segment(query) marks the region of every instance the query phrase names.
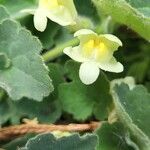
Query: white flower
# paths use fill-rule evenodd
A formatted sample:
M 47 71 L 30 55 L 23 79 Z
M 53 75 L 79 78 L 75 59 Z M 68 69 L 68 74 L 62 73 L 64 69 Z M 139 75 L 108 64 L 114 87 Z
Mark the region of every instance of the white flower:
M 122 46 L 122 42 L 115 36 L 110 34 L 106 34 L 98 35 L 94 32 L 90 30 L 86 29 L 81 29 L 74 34 L 74 36 L 79 38 L 80 42 L 79 46 L 73 47 L 68 47 L 64 49 L 64 53 L 74 60 L 82 63 L 80 67 L 79 74 L 79 76 L 81 80 L 84 84 L 91 84 L 96 81 L 99 75 L 100 71 L 100 69 L 111 72 L 115 72 L 118 73 L 123 71 L 123 65 L 119 62 L 117 62 L 115 58 L 113 56 L 114 51 L 116 51 L 120 45 L 121 46 Z
M 47 23 L 47 18 L 48 18 L 53 21 L 63 26 L 71 25 L 75 24 L 75 20 L 77 16 L 77 13 L 73 0 L 39 0 L 39 5 L 34 14 L 34 25 L 36 29 L 40 31 L 44 31 L 46 27 Z
M 39 0 L 39 4 L 37 9 L 25 9 L 20 12 L 25 13 L 29 13 L 34 14 L 34 25 L 37 30 L 42 32 L 46 29 L 47 23 L 47 18 L 48 18 L 54 22 L 55 22 L 61 25 L 61 26 L 76 25 L 77 13 L 73 0 Z

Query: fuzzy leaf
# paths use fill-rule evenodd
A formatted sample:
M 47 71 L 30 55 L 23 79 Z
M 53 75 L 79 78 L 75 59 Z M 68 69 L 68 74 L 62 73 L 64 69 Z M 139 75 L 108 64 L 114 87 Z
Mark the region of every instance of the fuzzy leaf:
M 4 149 L 9 150 L 16 150 L 20 147 L 23 147 L 29 139 L 35 136 L 34 134 L 28 134 L 22 137 L 17 138 L 8 143 L 1 147 Z
M 44 150 L 42 149 L 47 150 L 95 150 L 95 149 L 97 142 L 97 137 L 94 135 L 86 135 L 81 137 L 77 134 L 74 134 L 70 136 L 59 138 L 54 137 L 52 134 L 43 134 L 36 136 L 36 137 L 29 140 L 26 145 L 25 148 L 21 148 L 20 150 Z
M 43 97 L 48 96 L 50 92 L 54 91 L 53 90 L 53 87 L 50 79 L 48 75 L 48 71 L 44 64 L 42 58 L 41 60 L 40 52 L 42 48 L 41 44 L 37 38 L 32 36 L 29 31 L 21 27 L 20 26 L 20 25 L 13 21 L 8 19 L 8 20 L 3 21 L 0 25 L 0 52 L 5 54 L 10 61 L 11 65 L 8 69 L 0 70 L 0 87 L 1 87 L 6 90 L 9 96 L 14 100 L 18 100 L 22 98 L 23 97 L 27 97 L 38 101 L 42 101 Z
M 9 18 L 9 14 L 6 9 L 6 8 L 1 5 L 0 6 L 0 21 L 2 21 L 4 19 Z
M 17 17 L 21 17 L 23 15 L 20 11 L 24 9 L 27 9 L 35 7 L 37 5 L 37 1 L 35 0 L 27 0 L 23 1 L 17 0 L 0 0 L 0 4 L 5 6 L 9 11 L 10 13 L 11 11 L 11 16 L 16 18 Z
M 97 8 L 97 9 L 100 13 L 102 11 L 106 14 L 110 15 L 116 21 L 122 24 L 124 24 L 126 25 L 135 31 L 144 38 L 148 40 L 149 42 L 150 38 L 150 27 L 149 29 L 150 23 L 150 14 L 148 17 L 148 13 L 150 10 L 150 1 L 148 0 L 92 0 Z M 145 7 L 146 5 L 146 9 Z M 139 11 L 140 10 L 142 11 Z
M 103 126 L 99 128 L 96 132 L 99 137 L 99 144 L 97 148 L 97 150 L 139 150 L 137 145 L 132 141 L 131 141 L 129 133 L 126 131 L 122 124 L 118 123 L 113 124 L 111 125 L 107 123 L 103 123 L 102 125 Z M 132 148 L 133 146 L 134 148 L 134 149 Z
M 137 86 L 132 90 L 130 90 L 128 86 L 125 84 L 121 84 L 120 86 L 116 86 L 113 92 L 113 97 L 116 111 L 119 119 L 129 130 L 131 134 L 131 135 L 139 146 L 140 148 L 140 150 L 148 150 L 150 146 L 150 138 L 149 140 L 150 135 L 150 131 L 149 127 L 150 121 L 148 118 L 149 118 L 150 110 L 150 95 L 143 86 Z
M 58 91 L 57 89 L 59 84 L 63 82 L 62 68 L 59 65 L 50 63 L 52 64 L 48 64 L 49 69 L 50 67 L 50 72 L 49 74 L 51 77 L 53 81 L 53 84 L 55 88 L 54 92 L 49 96 L 46 98 L 41 102 L 37 102 L 24 98 L 22 100 L 18 101 L 13 101 L 10 99 L 2 99 L 0 102 L 0 125 L 4 124 L 5 122 L 9 120 L 12 124 L 19 124 L 21 119 L 25 118 L 34 119 L 32 118 L 37 118 L 39 122 L 46 123 L 53 123 L 58 119 L 60 118 L 61 114 L 61 106 L 59 101 L 58 100 Z

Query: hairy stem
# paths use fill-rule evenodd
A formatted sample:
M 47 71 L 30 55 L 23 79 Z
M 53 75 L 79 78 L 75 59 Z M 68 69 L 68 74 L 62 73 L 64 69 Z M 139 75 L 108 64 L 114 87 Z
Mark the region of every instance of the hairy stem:
M 73 39 L 69 40 L 71 41 L 67 41 L 67 42 L 55 47 L 55 48 L 52 49 L 42 55 L 43 58 L 45 62 L 52 60 L 58 57 L 63 54 L 63 49 L 70 46 L 76 46 L 79 42 L 80 41 L 76 38 Z

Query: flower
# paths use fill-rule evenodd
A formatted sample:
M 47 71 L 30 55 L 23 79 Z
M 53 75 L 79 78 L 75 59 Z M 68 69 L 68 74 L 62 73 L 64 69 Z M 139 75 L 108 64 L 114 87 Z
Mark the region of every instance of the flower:
M 96 81 L 99 75 L 100 71 L 100 69 L 111 72 L 115 72 L 118 73 L 123 71 L 123 65 L 119 62 L 117 62 L 115 58 L 113 56 L 114 51 L 116 51 L 120 45 L 121 46 L 122 46 L 122 42 L 115 36 L 110 34 L 101 34 L 99 35 L 91 30 L 87 29 L 82 29 L 78 31 L 73 35 L 76 37 L 80 40 L 80 42 L 79 46 L 73 47 L 68 47 L 64 49 L 64 53 L 74 60 L 82 63 L 79 70 L 79 76 L 82 82 L 87 85 L 90 84 L 91 84 Z
M 46 29 L 47 23 L 47 18 L 48 18 L 53 21 L 63 26 L 72 25 L 76 24 L 75 23 L 76 17 L 77 17 L 77 13 L 73 0 L 39 0 L 39 5 L 38 7 L 35 11 L 34 16 L 34 25 L 37 30 L 42 32 L 43 31 Z

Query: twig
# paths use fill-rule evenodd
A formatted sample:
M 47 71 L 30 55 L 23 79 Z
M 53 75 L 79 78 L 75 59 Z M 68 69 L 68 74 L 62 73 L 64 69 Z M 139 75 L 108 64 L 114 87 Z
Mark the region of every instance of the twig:
M 72 132 L 76 131 L 80 132 L 87 131 L 92 131 L 99 127 L 101 125 L 100 122 L 92 122 L 88 124 L 77 124 L 61 125 L 57 125 L 51 124 L 49 125 L 45 124 L 29 123 L 7 127 L 1 128 L 0 131 L 0 141 L 2 141 L 14 138 L 18 136 L 20 136 L 24 135 L 28 133 L 43 133 L 55 131 L 65 131 Z

